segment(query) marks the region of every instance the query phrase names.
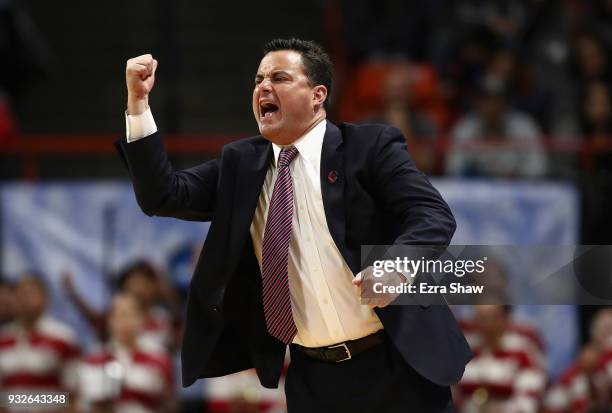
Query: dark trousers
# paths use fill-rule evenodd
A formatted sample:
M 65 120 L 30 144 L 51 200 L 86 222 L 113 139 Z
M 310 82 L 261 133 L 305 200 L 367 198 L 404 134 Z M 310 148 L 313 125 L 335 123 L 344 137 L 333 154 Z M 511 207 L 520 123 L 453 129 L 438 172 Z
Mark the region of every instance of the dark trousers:
M 337 363 L 319 361 L 304 354 L 293 344 L 290 349 L 291 359 L 285 383 L 288 413 L 423 413 L 453 413 L 450 388 L 436 385 L 422 377 L 410 367 L 388 339 L 382 344 L 378 345 L 359 354 L 352 359 Z

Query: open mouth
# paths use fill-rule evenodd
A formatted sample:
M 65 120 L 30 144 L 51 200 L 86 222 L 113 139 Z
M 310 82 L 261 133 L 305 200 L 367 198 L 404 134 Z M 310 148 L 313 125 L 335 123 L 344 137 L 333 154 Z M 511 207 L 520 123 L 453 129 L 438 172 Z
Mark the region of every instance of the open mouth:
M 269 118 L 275 113 L 279 110 L 278 106 L 275 104 L 271 102 L 264 102 L 260 104 L 260 113 L 262 118 Z

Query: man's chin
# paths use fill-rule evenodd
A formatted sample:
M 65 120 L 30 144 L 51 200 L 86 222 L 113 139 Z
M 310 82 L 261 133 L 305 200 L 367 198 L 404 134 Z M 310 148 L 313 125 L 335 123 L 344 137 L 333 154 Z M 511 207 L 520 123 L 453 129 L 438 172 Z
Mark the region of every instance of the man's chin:
M 280 132 L 279 129 L 278 125 L 270 124 L 261 124 L 261 123 L 257 126 L 259 126 L 259 131 L 262 136 L 267 139 L 273 142 L 274 142 L 279 139 Z
M 269 141 L 278 145 L 288 145 L 295 141 L 298 136 L 292 136 L 290 131 L 285 130 L 288 128 L 283 128 L 280 123 L 268 124 L 261 124 L 260 122 L 259 127 L 260 134 Z

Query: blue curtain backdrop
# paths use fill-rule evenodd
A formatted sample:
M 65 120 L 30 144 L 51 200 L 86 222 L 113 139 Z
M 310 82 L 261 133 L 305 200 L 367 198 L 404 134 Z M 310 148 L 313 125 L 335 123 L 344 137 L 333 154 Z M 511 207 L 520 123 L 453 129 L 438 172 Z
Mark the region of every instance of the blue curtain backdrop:
M 574 245 L 578 242 L 579 226 L 579 197 L 573 185 L 562 183 L 533 183 L 502 181 L 467 181 L 437 180 L 432 182 L 442 194 L 449 204 L 457 220 L 457 231 L 451 242 L 456 245 L 510 245 L 539 246 Z M 515 317 L 536 326 L 541 333 L 546 348 L 549 373 L 555 379 L 569 365 L 577 353 L 579 342 L 578 316 L 574 305 L 520 305 L 515 308 Z
M 130 183 L 125 182 L 73 183 L 4 184 L 0 186 L 2 272 L 11 278 L 28 269 L 36 269 L 48 276 L 53 292 L 52 313 L 84 332 L 87 327 L 65 298 L 61 289 L 60 276 L 65 269 L 73 273 L 77 289 L 94 307 L 103 309 L 110 298 L 109 277 L 125 264 L 139 258 L 147 258 L 168 271 L 175 285 L 183 289 L 188 285 L 191 265 L 191 250 L 203 242 L 208 228 L 208 223 L 185 222 L 172 219 L 147 217 L 137 207 Z M 579 210 L 577 193 L 571 185 L 551 183 L 518 183 L 499 181 L 473 181 L 433 180 L 434 184 L 448 201 L 459 225 L 452 244 L 460 245 L 480 244 L 499 245 L 572 245 L 577 242 Z M 537 323 L 541 328 L 548 351 L 550 372 L 555 377 L 576 354 L 578 332 L 574 306 L 518 306 L 516 315 Z M 87 346 L 93 343 L 92 334 L 84 334 Z

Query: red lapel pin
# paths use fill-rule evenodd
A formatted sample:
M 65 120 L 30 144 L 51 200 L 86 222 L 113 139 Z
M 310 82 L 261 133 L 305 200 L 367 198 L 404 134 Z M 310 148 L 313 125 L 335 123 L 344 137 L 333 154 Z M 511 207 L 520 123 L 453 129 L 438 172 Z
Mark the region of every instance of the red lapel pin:
M 331 184 L 335 183 L 336 182 L 338 178 L 338 174 L 336 170 L 331 170 L 333 171 L 330 171 L 327 177 L 328 182 Z

